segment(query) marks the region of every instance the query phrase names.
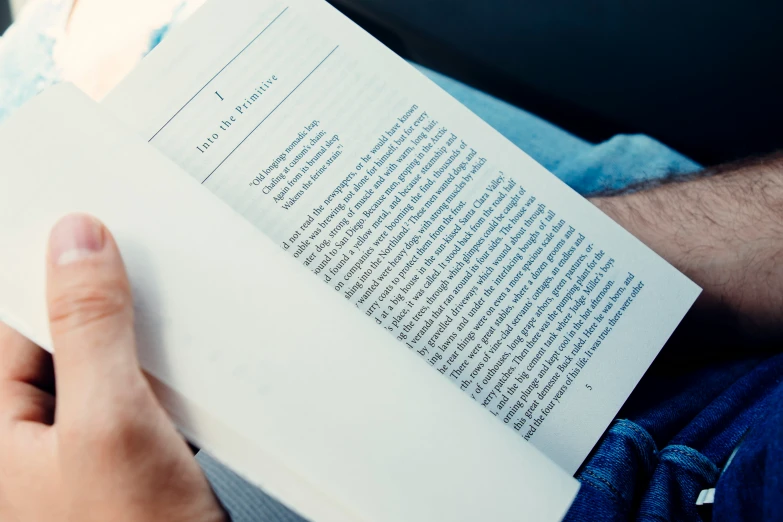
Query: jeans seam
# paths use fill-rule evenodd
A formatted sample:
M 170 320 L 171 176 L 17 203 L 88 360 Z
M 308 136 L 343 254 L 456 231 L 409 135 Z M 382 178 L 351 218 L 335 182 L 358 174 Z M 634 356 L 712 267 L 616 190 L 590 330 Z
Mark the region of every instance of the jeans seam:
M 668 453 L 676 453 L 690 458 L 694 457 L 693 453 L 691 452 L 685 451 L 678 448 L 668 447 L 664 448 L 664 450 Z
M 653 443 L 654 453 L 657 453 L 657 448 L 649 432 L 634 422 L 626 419 L 622 419 L 621 422 L 626 426 L 630 427 L 630 428 L 648 441 Z
M 618 419 L 615 423 L 629 428 L 643 439 L 643 444 L 637 444 L 648 468 L 651 472 L 657 466 L 660 452 L 654 439 L 648 431 L 631 420 L 625 419 Z M 643 445 L 648 445 L 652 450 L 652 454 L 650 455 L 644 450 Z
M 699 451 L 688 446 L 673 445 L 671 446 L 667 446 L 662 452 L 677 454 L 687 458 L 690 465 L 698 467 L 707 466 L 712 468 L 712 473 L 717 472 L 719 477 L 720 472 L 720 468 L 709 458 Z M 718 477 L 716 477 L 710 480 L 713 484 L 716 482 Z M 710 478 L 706 476 L 703 478 L 707 479 Z
M 653 452 L 652 459 L 656 462 L 658 453 L 657 446 L 649 433 L 632 421 L 624 419 L 619 419 L 615 421 L 615 426 L 620 426 L 627 427 L 643 440 L 634 443 L 639 448 L 640 454 L 647 454 L 644 450 L 644 446 L 650 446 Z M 593 486 L 608 490 L 615 498 L 624 499 L 623 495 L 610 481 L 596 473 L 588 467 L 583 470 L 581 480 L 591 483 Z
M 714 462 L 699 451 L 693 448 L 687 446 L 671 445 L 673 446 L 668 446 L 661 450 L 662 453 L 675 453 L 689 458 L 690 459 L 703 459 L 703 461 L 708 462 L 713 465 L 717 467 Z M 682 449 L 683 447 L 688 449 Z
M 583 473 L 589 475 L 593 479 L 597 480 L 599 482 L 612 492 L 615 496 L 619 498 L 623 498 L 619 491 L 608 481 L 602 477 L 596 474 L 590 469 L 585 469 Z

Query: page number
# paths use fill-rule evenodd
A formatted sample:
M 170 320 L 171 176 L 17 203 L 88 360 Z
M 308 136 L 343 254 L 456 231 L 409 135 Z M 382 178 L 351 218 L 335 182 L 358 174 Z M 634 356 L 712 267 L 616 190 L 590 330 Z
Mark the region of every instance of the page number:
M 590 391 L 592 391 L 593 387 L 588 384 L 586 384 L 586 388 Z
M 220 99 L 221 101 L 225 100 L 223 98 L 218 91 L 215 91 L 215 93 Z

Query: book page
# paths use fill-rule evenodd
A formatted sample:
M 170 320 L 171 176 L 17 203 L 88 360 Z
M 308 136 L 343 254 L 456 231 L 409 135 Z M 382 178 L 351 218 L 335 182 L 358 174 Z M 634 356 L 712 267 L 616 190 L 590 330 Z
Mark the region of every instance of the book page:
M 439 377 L 461 389 L 522 440 L 527 440 L 572 474 L 580 465 L 696 297 L 700 289 L 415 70 L 321 0 L 211 1 L 157 47 L 103 104 L 117 116 L 357 308 L 356 312 L 399 341 L 399 350 L 412 352 Z
M 63 85 L 47 91 L 0 126 L 0 147 L 7 171 L 0 180 L 0 318 L 44 347 L 51 348 L 45 302 L 45 250 L 50 227 L 64 214 L 80 210 L 101 217 L 116 237 L 133 286 L 139 356 L 162 402 L 185 435 L 312 521 L 390 522 L 560 520 L 576 493 L 578 484 L 532 446 L 526 444 L 444 379 L 437 379 L 421 361 L 316 278 L 258 230 L 72 86 Z

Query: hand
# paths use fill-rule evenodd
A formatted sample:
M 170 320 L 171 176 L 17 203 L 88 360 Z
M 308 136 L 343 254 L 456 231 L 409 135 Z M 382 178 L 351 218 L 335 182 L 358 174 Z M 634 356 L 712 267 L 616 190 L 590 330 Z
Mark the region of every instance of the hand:
M 91 217 L 77 215 L 64 218 L 51 233 L 48 267 L 48 301 L 54 357 L 0 323 L 0 520 L 18 522 L 62 521 L 183 522 L 216 522 L 228 519 L 187 446 L 159 404 L 138 365 L 134 335 L 132 300 L 129 284 L 116 243 L 106 228 Z

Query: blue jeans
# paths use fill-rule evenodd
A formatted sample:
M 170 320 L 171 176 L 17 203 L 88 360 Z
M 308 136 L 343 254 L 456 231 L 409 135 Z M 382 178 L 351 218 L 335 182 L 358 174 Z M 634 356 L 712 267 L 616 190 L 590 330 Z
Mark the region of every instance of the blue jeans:
M 711 344 L 694 342 L 685 348 L 672 344 L 666 347 L 577 475 L 583 486 L 566 519 L 570 521 L 702 521 L 694 505 L 700 490 L 717 486 L 714 520 L 783 520 L 783 507 L 779 502 L 783 486 L 783 355 L 756 354 L 738 347 L 718 357 Z M 590 144 L 530 114 L 438 74 L 423 69 L 424 73 L 582 195 L 621 188 L 636 183 L 699 170 L 698 165 L 647 136 L 619 136 L 599 145 Z M 41 0 L 0 43 L 0 120 L 45 87 L 60 80 L 52 53 L 57 31 L 66 21 L 71 0 Z M 236 522 L 294 522 L 302 519 L 203 453 L 196 457 Z M 168 25 L 150 36 L 150 47 L 166 35 Z M 736 448 L 730 467 L 721 472 Z
M 565 520 L 572 521 L 703 521 L 694 504 L 701 490 L 718 486 L 713 520 L 783 520 L 783 510 L 777 502 L 783 487 L 783 354 L 774 357 L 744 352 L 740 357 L 713 357 L 708 347 L 694 346 L 686 355 L 675 345 L 665 349 L 577 475 L 583 487 Z M 698 170 L 698 165 L 647 136 L 619 136 L 599 145 L 590 144 L 534 116 L 441 75 L 422 69 L 425 74 L 581 194 L 620 189 L 638 182 L 654 180 Z M 276 521 L 297 521 L 301 519 L 203 454 L 198 458 L 216 490 L 237 522 Z M 720 474 L 729 457 L 739 444 L 739 450 L 724 475 Z M 694 366 L 693 359 L 703 362 Z

